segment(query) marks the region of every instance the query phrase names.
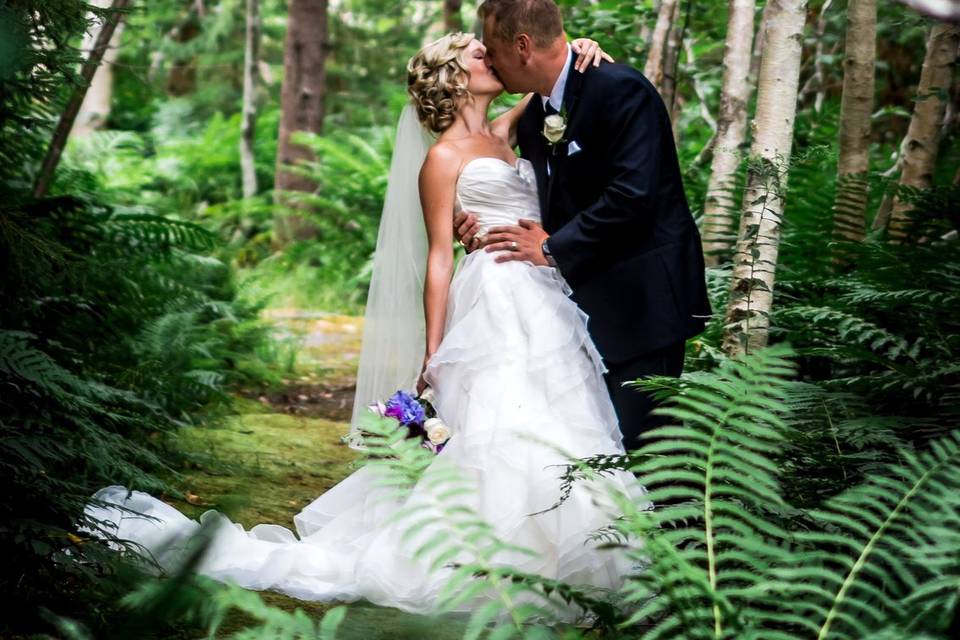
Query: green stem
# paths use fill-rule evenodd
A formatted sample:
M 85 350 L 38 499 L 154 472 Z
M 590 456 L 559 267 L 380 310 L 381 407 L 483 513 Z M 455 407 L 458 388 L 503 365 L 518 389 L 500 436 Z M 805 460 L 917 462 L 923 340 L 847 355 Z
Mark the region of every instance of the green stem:
M 895 508 L 870 539 L 849 572 L 834 600 L 831 608 L 818 635 L 818 640 L 824 640 L 829 632 L 831 626 L 838 614 L 839 608 L 862 568 L 866 563 L 868 557 L 890 525 L 932 474 L 948 462 L 945 460 L 935 465 L 920 477 L 909 491 L 901 499 Z

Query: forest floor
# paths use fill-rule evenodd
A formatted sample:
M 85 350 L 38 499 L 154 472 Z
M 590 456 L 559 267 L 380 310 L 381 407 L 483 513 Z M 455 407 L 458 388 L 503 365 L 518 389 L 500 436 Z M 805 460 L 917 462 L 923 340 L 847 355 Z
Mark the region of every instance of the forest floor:
M 237 398 L 236 413 L 205 428 L 184 431 L 184 445 L 201 456 L 182 472 L 187 501 L 170 499 L 170 503 L 194 518 L 208 509 L 218 509 L 248 529 L 259 523 L 277 523 L 293 529 L 293 518 L 303 507 L 353 471 L 357 454 L 340 441 L 350 419 L 363 320 L 353 317 L 286 309 L 270 311 L 266 318 L 275 325 L 279 338 L 293 343 L 297 356 L 293 374 L 278 391 L 266 392 L 248 391 Z M 346 640 L 462 638 L 464 628 L 462 620 L 431 619 L 359 602 L 351 606 L 336 638 Z M 298 607 L 317 620 L 332 605 L 304 602 L 273 593 L 263 593 L 264 601 L 292 612 Z M 241 629 L 251 622 L 239 614 L 222 627 L 223 636 Z M 197 637 L 187 634 L 176 638 Z

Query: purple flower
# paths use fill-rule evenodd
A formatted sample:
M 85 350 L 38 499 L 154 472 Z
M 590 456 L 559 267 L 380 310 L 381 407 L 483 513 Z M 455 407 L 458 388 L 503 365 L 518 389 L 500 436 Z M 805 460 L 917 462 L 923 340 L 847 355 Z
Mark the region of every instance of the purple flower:
M 424 410 L 421 404 L 410 394 L 403 391 L 398 391 L 387 401 L 384 416 L 394 418 L 403 425 L 414 425 L 421 426 L 426 418 Z

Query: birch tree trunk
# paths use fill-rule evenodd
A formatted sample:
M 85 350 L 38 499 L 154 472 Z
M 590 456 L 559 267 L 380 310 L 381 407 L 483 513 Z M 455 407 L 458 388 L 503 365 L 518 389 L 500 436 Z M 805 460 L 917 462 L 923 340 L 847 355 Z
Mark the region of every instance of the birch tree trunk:
M 827 25 L 826 14 L 832 4 L 832 0 L 826 0 L 821 8 L 816 25 L 816 41 L 814 57 L 814 72 L 811 78 L 808 86 L 816 91 L 814 106 L 815 113 L 820 114 L 823 102 L 825 98 L 825 77 L 823 60 L 824 52 L 823 43 Z M 800 98 L 802 101 L 804 94 L 802 90 Z
M 673 17 L 679 0 L 662 0 L 660 6 L 643 73 L 660 93 L 662 85 L 664 69 L 664 59 L 667 41 L 671 30 Z
M 444 25 L 446 32 L 457 32 L 463 30 L 462 10 L 462 0 L 443 0 L 443 9 Z
M 101 28 L 93 48 L 81 68 L 80 74 L 82 83 L 74 92 L 67 104 L 56 128 L 46 155 L 34 183 L 33 197 L 38 199 L 44 197 L 48 191 L 68 137 L 78 114 L 91 81 L 108 47 L 114 32 L 123 15 L 122 11 L 130 4 L 130 0 L 113 0 L 111 11 Z
M 682 42 L 684 26 L 680 18 L 681 4 L 678 0 L 674 5 L 671 20 L 671 26 L 667 37 L 663 55 L 661 83 L 658 87 L 662 98 L 671 116 L 672 122 L 676 120 L 675 106 L 679 57 Z
M 952 67 L 956 60 L 960 41 L 960 26 L 946 23 L 935 23 L 932 28 L 928 40 L 913 112 L 904 145 L 903 162 L 899 186 L 917 189 L 930 188 L 938 150 L 939 134 L 946 107 L 946 100 L 952 80 Z M 908 234 L 910 225 L 909 213 L 913 204 L 896 195 L 891 209 L 888 233 L 891 242 L 902 243 Z
M 258 65 L 262 25 L 261 21 L 259 0 L 246 0 L 246 25 L 242 114 L 240 152 L 243 197 L 248 198 L 255 196 L 258 189 L 255 162 L 254 147 L 257 110 L 256 102 L 259 83 Z
M 95 72 L 82 103 L 70 134 L 74 137 L 83 137 L 102 127 L 108 119 L 112 104 L 113 82 L 113 65 L 118 57 L 123 28 L 123 23 L 119 21 L 99 65 Z M 85 34 L 81 46 L 83 51 L 92 52 L 104 24 L 101 23 Z M 90 0 L 91 4 L 101 8 L 108 8 L 112 0 Z
M 771 4 L 767 1 L 764 5 L 761 15 L 760 23 L 757 28 L 756 35 L 754 39 L 753 52 L 751 57 L 750 70 L 749 76 L 751 85 L 755 86 L 759 74 L 760 62 L 762 58 L 763 50 L 766 39 L 766 32 L 769 16 Z
M 847 11 L 848 22 L 845 39 L 844 70 L 840 117 L 838 179 L 833 211 L 835 237 L 845 241 L 862 242 L 865 236 L 865 213 L 868 196 L 869 149 L 875 85 L 876 29 L 876 0 L 849 0 Z
M 755 0 L 730 0 L 723 65 L 724 69 L 715 142 L 702 223 L 705 259 L 708 266 L 716 266 L 725 260 L 734 243 L 734 203 L 733 196 L 741 154 L 741 148 L 746 138 L 747 112 L 753 86 L 749 80 L 755 4 Z
M 769 0 L 771 10 L 759 75 L 756 116 L 750 153 L 751 160 L 744 197 L 724 332 L 723 348 L 731 357 L 764 347 L 768 341 L 769 322 L 785 200 L 797 100 L 806 0 Z
M 316 237 L 318 229 L 302 215 L 284 212 L 283 208 L 296 209 L 296 203 L 283 196 L 286 191 L 313 192 L 317 186 L 313 180 L 290 171 L 288 167 L 303 161 L 313 161 L 314 155 L 308 147 L 291 143 L 291 134 L 298 131 L 321 133 L 324 114 L 325 64 L 328 42 L 328 0 L 291 0 L 289 7 L 289 23 L 285 41 L 284 74 L 281 91 L 281 116 L 274 188 L 276 202 L 281 205 L 275 216 L 275 236 L 281 246 L 295 239 L 307 239 Z

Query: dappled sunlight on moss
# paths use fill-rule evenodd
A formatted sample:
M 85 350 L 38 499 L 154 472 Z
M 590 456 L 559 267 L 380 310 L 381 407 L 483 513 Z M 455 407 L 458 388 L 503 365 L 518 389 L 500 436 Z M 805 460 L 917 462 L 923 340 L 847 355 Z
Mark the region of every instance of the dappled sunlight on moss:
M 292 519 L 306 504 L 338 482 L 350 472 L 350 463 L 357 458 L 357 454 L 339 441 L 346 428 L 345 424 L 319 419 L 279 414 L 250 413 L 235 416 L 226 420 L 222 426 L 188 430 L 182 434 L 183 446 L 199 454 L 207 454 L 206 462 L 192 464 L 193 468 L 183 470 L 185 478 L 182 487 L 190 502 L 170 501 L 193 518 L 211 508 L 223 511 L 246 527 L 265 522 L 281 524 L 292 528 Z

